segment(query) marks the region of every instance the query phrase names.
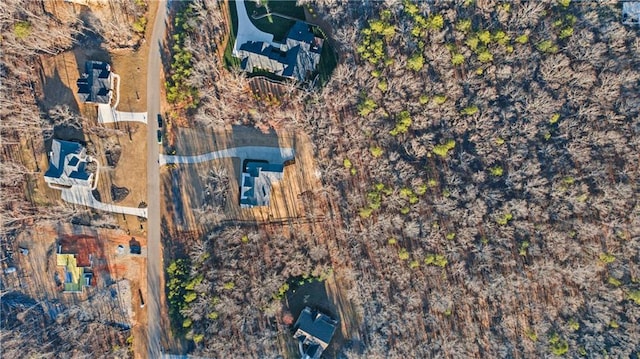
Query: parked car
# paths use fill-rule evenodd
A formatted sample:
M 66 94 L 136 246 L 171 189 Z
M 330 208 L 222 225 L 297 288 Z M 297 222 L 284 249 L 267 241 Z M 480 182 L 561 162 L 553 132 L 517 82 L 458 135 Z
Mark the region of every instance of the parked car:
M 9 267 L 4 270 L 5 275 L 6 274 L 8 274 L 16 272 L 16 268 L 14 267 Z
M 163 117 L 159 114 L 157 115 L 158 127 L 161 128 L 162 128 L 163 123 L 162 118 Z
M 139 292 L 140 304 L 140 308 L 144 308 L 145 304 L 144 299 L 140 288 L 138 292 Z
M 160 130 L 157 131 L 157 136 L 158 144 L 162 144 L 162 131 Z

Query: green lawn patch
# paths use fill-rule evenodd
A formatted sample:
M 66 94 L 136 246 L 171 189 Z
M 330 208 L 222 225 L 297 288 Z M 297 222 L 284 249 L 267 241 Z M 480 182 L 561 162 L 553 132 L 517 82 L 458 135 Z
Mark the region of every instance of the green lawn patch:
M 278 16 L 273 15 L 264 17 L 259 19 L 254 19 L 253 16 L 258 16 L 266 14 L 266 8 L 268 7 L 270 13 L 275 13 L 287 16 L 304 21 L 305 19 L 304 8 L 296 6 L 296 0 L 277 1 L 273 0 L 262 0 L 260 7 L 253 1 L 245 1 L 247 12 L 252 23 L 260 30 L 274 35 L 274 40 L 280 42 L 285 38 L 290 28 L 294 25 L 295 21 Z M 229 6 L 234 7 L 231 2 Z
M 319 76 L 319 87 L 323 86 L 327 83 L 330 78 L 333 71 L 337 65 L 338 60 L 337 55 L 324 34 L 318 27 L 314 26 L 312 28 L 315 35 L 325 39 L 321 53 L 320 62 L 317 69 Z
M 235 43 L 237 31 L 238 21 L 236 6 L 233 1 L 228 1 L 229 10 L 229 14 L 231 21 L 229 32 L 229 39 L 228 39 L 224 54 L 224 60 L 225 66 L 229 69 L 240 66 L 240 59 L 233 56 L 233 48 Z

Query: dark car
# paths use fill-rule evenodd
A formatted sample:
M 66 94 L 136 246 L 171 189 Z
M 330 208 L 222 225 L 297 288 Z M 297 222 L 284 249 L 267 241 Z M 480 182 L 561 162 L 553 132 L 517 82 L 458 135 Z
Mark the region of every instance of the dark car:
M 160 130 L 157 131 L 157 136 L 158 144 L 162 144 L 162 131 Z
M 140 308 L 144 308 L 145 304 L 144 299 L 140 288 L 139 290 L 140 304 Z
M 157 116 L 158 126 L 160 128 L 162 128 L 163 122 L 162 117 L 159 113 Z
M 141 246 L 139 245 L 130 245 L 130 253 L 133 254 L 141 254 Z

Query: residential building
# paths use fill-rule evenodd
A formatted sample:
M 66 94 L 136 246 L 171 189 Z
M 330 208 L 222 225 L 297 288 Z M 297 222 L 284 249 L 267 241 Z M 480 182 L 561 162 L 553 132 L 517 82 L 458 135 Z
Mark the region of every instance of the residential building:
M 270 202 L 271 187 L 273 183 L 282 180 L 283 176 L 284 165 L 268 163 L 264 161 L 246 160 L 243 167 L 240 191 L 240 204 L 242 208 L 249 208 L 257 206 L 268 206 Z
M 56 258 L 57 266 L 63 267 L 64 287 L 64 292 L 80 292 L 86 286 L 92 285 L 93 274 L 89 269 L 92 265 L 92 255 L 83 256 L 73 253 L 63 253 L 62 245 L 58 245 L 58 250 L 56 254 Z
M 104 104 L 109 104 L 113 94 L 113 77 L 110 66 L 107 62 L 91 61 L 85 61 L 85 70 L 80 79 L 77 80 L 78 92 L 78 96 L 81 101 L 85 103 Z
M 309 24 L 303 22 L 297 21 L 289 31 L 287 36 L 282 44 L 278 47 L 268 43 L 259 41 L 257 42 L 253 41 L 242 44 L 239 48 L 238 56 L 241 60 L 241 70 L 251 73 L 257 70 L 264 70 L 282 77 L 294 79 L 300 82 L 310 80 L 320 61 L 321 53 L 324 40 L 315 36 L 312 32 Z
M 86 149 L 82 145 L 78 143 L 54 139 L 52 142 L 52 147 L 49 153 L 49 169 L 44 173 L 45 180 L 50 187 L 60 189 L 64 187 L 80 186 L 87 187 L 92 187 L 93 174 L 86 171 L 87 162 L 92 160 L 86 153 Z
M 627 25 L 633 25 L 640 26 L 640 1 L 626 1 L 622 3 L 622 11 L 623 23 Z
M 328 346 L 336 330 L 337 321 L 324 314 L 307 307 L 301 312 L 294 326 L 294 336 L 298 341 L 299 349 L 302 359 L 319 359 L 322 353 Z

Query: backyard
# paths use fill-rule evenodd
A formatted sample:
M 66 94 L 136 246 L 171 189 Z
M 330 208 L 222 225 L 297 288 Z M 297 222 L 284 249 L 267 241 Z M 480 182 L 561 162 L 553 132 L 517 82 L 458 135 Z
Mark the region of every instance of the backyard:
M 262 0 L 260 5 L 253 1 L 245 1 L 247 12 L 253 24 L 260 30 L 274 35 L 274 41 L 281 42 L 286 36 L 289 30 L 294 25 L 295 21 L 284 17 L 288 17 L 305 21 L 305 16 L 304 9 L 296 5 L 296 0 L 276 1 Z M 270 14 L 276 14 L 283 15 L 283 17 Z
M 229 15 L 230 19 L 228 40 L 225 48 L 224 57 L 224 62 L 226 67 L 230 69 L 231 68 L 240 66 L 240 60 L 233 56 L 233 49 L 236 38 L 238 23 L 237 9 L 234 2 L 230 1 L 228 4 Z
M 279 42 L 283 41 L 291 28 L 295 24 L 295 20 L 284 18 L 288 17 L 301 20 L 306 21 L 305 9 L 295 5 L 295 1 L 268 1 L 264 0 L 261 6 L 252 1 L 245 1 L 247 12 L 252 23 L 260 30 L 274 35 L 274 41 Z M 312 24 L 312 30 L 315 36 L 325 39 L 321 54 L 320 62 L 315 73 L 318 77 L 320 87 L 327 82 L 336 66 L 338 61 L 337 55 L 328 40 L 328 36 L 317 26 Z M 231 20 L 229 26 L 229 35 L 224 54 L 224 60 L 225 66 L 229 69 L 240 66 L 240 60 L 232 55 L 238 29 L 238 16 L 236 7 L 234 1 L 229 1 L 229 15 Z M 281 82 L 283 78 L 268 71 L 256 69 L 248 76 L 263 76 Z M 266 15 L 267 13 L 284 15 L 286 17 Z

